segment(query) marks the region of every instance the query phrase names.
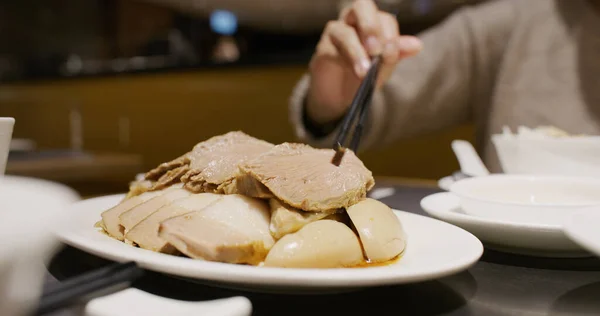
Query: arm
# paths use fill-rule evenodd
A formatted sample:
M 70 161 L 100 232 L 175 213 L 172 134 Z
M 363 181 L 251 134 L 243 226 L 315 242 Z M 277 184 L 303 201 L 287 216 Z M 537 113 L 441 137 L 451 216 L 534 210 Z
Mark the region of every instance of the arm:
M 404 137 L 408 137 L 445 128 L 465 122 L 471 117 L 474 104 L 473 99 L 478 87 L 486 84 L 478 81 L 484 77 L 478 74 L 495 70 L 500 61 L 506 41 L 508 41 L 515 14 L 512 1 L 506 0 L 488 3 L 471 8 L 461 9 L 443 22 L 420 35 L 424 49 L 417 55 L 401 62 L 395 69 L 390 78 L 374 95 L 367 130 L 363 143 L 363 148 L 385 145 Z M 304 103 L 310 84 L 310 72 L 300 80 L 294 91 L 290 103 L 290 116 L 298 137 L 302 140 L 318 146 L 331 146 L 336 130 L 323 137 L 316 137 L 307 130 L 303 121 Z

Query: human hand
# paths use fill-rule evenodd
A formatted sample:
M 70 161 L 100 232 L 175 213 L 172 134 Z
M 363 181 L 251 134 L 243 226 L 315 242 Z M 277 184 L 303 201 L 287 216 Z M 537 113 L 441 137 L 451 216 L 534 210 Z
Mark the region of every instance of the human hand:
M 372 0 L 358 0 L 342 11 L 338 20 L 328 22 L 309 65 L 309 70 L 311 77 L 311 82 L 307 98 L 307 113 L 312 120 L 318 123 L 327 123 L 340 118 L 348 108 L 361 82 L 371 65 L 371 56 L 382 55 L 382 61 L 377 82 L 377 88 L 388 80 L 398 62 L 405 58 L 415 55 L 421 50 L 421 42 L 414 36 L 401 36 L 396 17 L 386 12 L 380 11 Z

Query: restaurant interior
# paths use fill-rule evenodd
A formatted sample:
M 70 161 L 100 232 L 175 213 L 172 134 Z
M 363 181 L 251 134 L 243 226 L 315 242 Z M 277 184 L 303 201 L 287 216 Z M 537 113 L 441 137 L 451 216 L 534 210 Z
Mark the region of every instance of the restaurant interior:
M 0 30 L 0 114 L 16 118 L 13 146 L 7 165 L 7 174 L 37 177 L 68 184 L 86 196 L 122 192 L 134 176 L 172 158 L 202 140 L 235 129 L 274 143 L 297 140 L 288 119 L 288 102 L 292 89 L 305 71 L 325 23 L 338 15 L 338 1 L 262 1 L 251 4 L 241 1 L 158 1 L 92 0 L 12 1 L 2 1 L 0 12 L 4 13 Z M 365 152 L 361 157 L 376 175 L 437 179 L 454 171 L 459 167 L 448 143 L 455 138 L 471 139 L 471 126 L 464 126 L 416 138 L 403 140 L 386 149 Z M 414 34 L 436 23 L 459 7 L 476 1 L 397 1 L 403 33 Z
M 600 315 L 600 194 L 600 169 L 596 162 L 600 149 L 599 136 L 581 135 L 581 139 L 557 129 L 535 130 L 536 126 L 521 127 L 513 134 L 493 135 L 504 174 L 491 174 L 478 156 L 484 156 L 477 144 L 477 123 L 472 122 L 400 139 L 384 147 L 353 151 L 340 147 L 317 149 L 281 143 L 303 143 L 290 119 L 290 102 L 294 89 L 305 74 L 328 21 L 335 20 L 353 0 L 1 0 L 0 5 L 0 316 L 33 315 L 67 316 L 192 315 L 231 316 L 276 315 Z M 394 13 L 402 35 L 419 36 L 460 10 L 496 2 L 519 2 L 511 0 L 374 0 L 379 9 Z M 220 146 L 211 147 L 213 136 L 231 139 L 231 151 L 243 156 L 261 146 L 261 155 L 236 162 L 234 175 L 216 184 L 205 179 L 212 176 L 193 169 L 229 163 Z M 356 95 L 373 88 L 367 74 Z M 529 0 L 536 3 L 569 4 L 571 0 Z M 307 160 L 327 155 L 326 164 Z M 286 152 L 282 159 L 273 148 Z

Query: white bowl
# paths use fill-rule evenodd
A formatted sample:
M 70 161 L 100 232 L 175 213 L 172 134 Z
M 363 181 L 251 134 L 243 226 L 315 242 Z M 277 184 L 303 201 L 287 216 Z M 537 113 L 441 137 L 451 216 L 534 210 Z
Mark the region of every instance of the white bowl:
M 79 195 L 71 189 L 63 185 L 38 179 L 10 176 L 0 176 L 0 316 L 15 316 L 26 315 L 31 312 L 31 308 L 36 306 L 39 294 L 42 288 L 46 271 L 45 265 L 60 244 L 51 231 L 71 216 L 65 212 L 71 204 L 80 199 Z
M 456 182 L 450 187 L 450 191 L 461 199 L 461 205 L 465 213 L 470 215 L 511 222 L 550 225 L 560 225 L 575 212 L 587 207 L 600 206 L 600 179 L 580 177 L 507 175 L 500 174 L 488 176 L 469 178 Z
M 600 141 L 600 136 L 591 136 L 560 138 L 529 138 L 499 134 L 492 136 L 492 141 L 496 149 L 500 163 L 505 174 L 537 174 L 590 177 L 600 177 Z

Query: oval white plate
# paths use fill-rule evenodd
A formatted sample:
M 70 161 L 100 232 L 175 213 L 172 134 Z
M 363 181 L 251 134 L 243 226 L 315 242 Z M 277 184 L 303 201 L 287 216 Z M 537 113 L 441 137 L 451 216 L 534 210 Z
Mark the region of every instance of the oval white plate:
M 92 226 L 100 219 L 100 213 L 116 204 L 122 199 L 124 195 L 115 195 L 82 201 L 72 205 L 70 222 L 58 231 L 59 238 L 67 244 L 98 256 L 115 261 L 135 261 L 141 266 L 147 269 L 172 275 L 194 279 L 229 287 L 234 287 L 264 292 L 274 290 L 298 293 L 307 292 L 340 291 L 365 287 L 425 281 L 453 274 L 466 269 L 475 263 L 482 255 L 483 247 L 480 241 L 470 233 L 458 227 L 433 219 L 405 212 L 395 211 L 402 223 L 408 237 L 408 246 L 401 259 L 389 266 L 349 269 L 294 269 L 258 267 L 210 262 L 162 254 L 132 247 L 108 237 Z
M 600 208 L 593 208 L 573 215 L 564 225 L 565 234 L 577 244 L 600 257 Z
M 477 217 L 465 214 L 460 208 L 460 199 L 451 193 L 445 192 L 431 195 L 424 198 L 421 202 L 421 207 L 430 215 L 439 219 L 458 226 L 474 234 L 490 248 L 513 253 L 549 257 L 588 257 L 589 253 L 567 238 L 560 226 L 531 224 L 507 222 Z

